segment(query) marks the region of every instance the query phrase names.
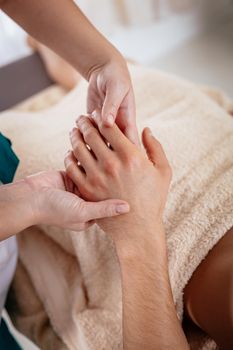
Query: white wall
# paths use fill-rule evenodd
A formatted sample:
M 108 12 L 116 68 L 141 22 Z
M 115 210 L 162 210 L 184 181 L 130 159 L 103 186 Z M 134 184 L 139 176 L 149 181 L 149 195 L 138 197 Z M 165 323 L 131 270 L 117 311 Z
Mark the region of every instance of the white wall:
M 197 34 L 207 30 L 228 18 L 233 11 L 233 0 L 120 0 L 75 0 L 95 25 L 122 51 L 125 56 L 132 58 L 144 64 L 146 64 L 155 58 L 163 55 Z M 0 12 L 0 65 L 2 65 L 19 58 L 31 52 L 25 43 L 25 33 L 12 21 L 7 16 Z

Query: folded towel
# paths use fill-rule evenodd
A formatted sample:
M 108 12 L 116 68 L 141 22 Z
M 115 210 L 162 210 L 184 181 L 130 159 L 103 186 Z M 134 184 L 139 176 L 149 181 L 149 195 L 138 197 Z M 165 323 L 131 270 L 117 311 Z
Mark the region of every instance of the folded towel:
M 169 269 L 172 290 L 178 316 L 182 321 L 183 309 L 183 290 L 196 268 L 220 239 L 233 225 L 233 121 L 229 113 L 233 111 L 233 104 L 220 93 L 198 88 L 192 84 L 161 72 L 140 67 L 131 67 L 131 71 L 136 98 L 138 123 L 140 129 L 148 125 L 163 145 L 173 170 L 173 178 L 164 217 L 167 242 Z M 18 235 L 20 261 L 9 297 L 9 310 L 16 326 L 43 349 L 70 349 L 97 350 L 122 349 L 122 334 L 121 323 L 122 313 L 120 272 L 113 241 L 95 224 L 85 232 L 73 232 L 51 227 L 31 227 Z M 15 149 L 21 160 L 18 172 L 18 178 L 41 170 L 63 168 L 63 158 L 65 151 L 69 149 L 68 131 L 73 127 L 75 118 L 85 110 L 87 84 L 83 81 L 56 105 L 42 112 L 31 113 L 11 111 L 2 113 L 0 117 L 0 129 L 13 140 Z M 216 349 L 216 343 L 200 334 L 189 331 L 189 340 L 192 349 Z

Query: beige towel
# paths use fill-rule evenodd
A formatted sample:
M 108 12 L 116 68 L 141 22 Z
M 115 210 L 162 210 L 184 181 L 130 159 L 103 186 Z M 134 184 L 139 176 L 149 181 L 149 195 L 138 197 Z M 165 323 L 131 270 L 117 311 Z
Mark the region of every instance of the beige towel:
M 192 274 L 208 252 L 233 225 L 233 121 L 228 112 L 233 110 L 231 102 L 217 93 L 202 91 L 194 85 L 163 73 L 139 67 L 131 67 L 136 97 L 138 122 L 140 129 L 146 125 L 150 127 L 163 145 L 173 169 L 173 179 L 164 217 L 166 232 L 171 284 L 178 315 L 182 320 L 183 306 L 182 295 L 184 288 Z M 65 349 L 100 350 L 121 349 L 121 289 L 119 268 L 116 257 L 114 246 L 110 238 L 95 225 L 86 232 L 72 232 L 50 227 L 32 227 L 19 235 L 20 261 L 10 295 L 10 312 L 17 327 L 34 341 L 43 349 Z M 83 81 L 57 105 L 41 112 L 30 113 L 9 111 L 0 115 L 0 129 L 13 140 L 15 150 L 21 160 L 17 178 L 42 170 L 53 168 L 63 168 L 64 153 L 69 149 L 68 131 L 73 127 L 75 118 L 85 110 L 85 104 L 87 84 Z M 190 339 L 191 349 L 216 349 L 214 342 L 199 334 L 191 334 Z

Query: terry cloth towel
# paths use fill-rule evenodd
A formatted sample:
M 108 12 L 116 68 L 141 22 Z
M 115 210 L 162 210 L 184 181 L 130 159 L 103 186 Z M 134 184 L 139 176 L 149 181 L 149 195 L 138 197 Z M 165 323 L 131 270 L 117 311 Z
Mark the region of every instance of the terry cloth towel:
M 204 91 L 190 83 L 160 72 L 139 67 L 131 67 L 131 71 L 136 98 L 139 130 L 148 125 L 163 145 L 173 170 L 173 178 L 164 216 L 167 242 L 170 278 L 174 300 L 179 318 L 182 320 L 183 310 L 183 290 L 196 268 L 220 239 L 233 225 L 233 121 L 230 115 L 233 109 L 231 101 L 214 91 Z M 18 267 L 9 297 L 8 309 L 17 328 L 28 336 L 43 349 L 119 350 L 122 346 L 122 331 L 121 326 L 122 312 L 120 272 L 113 242 L 98 226 L 94 225 L 85 232 L 73 232 L 52 227 L 31 227 L 18 235 L 20 257 Z M 10 111 L 0 114 L 0 127 L 13 141 L 21 162 L 18 172 L 18 178 L 46 169 L 63 168 L 64 153 L 70 148 L 68 133 L 73 126 L 75 118 L 85 111 L 87 83 L 83 81 L 56 105 L 42 112 L 31 113 Z M 216 349 L 214 342 L 202 336 L 193 334 L 189 340 L 192 349 Z

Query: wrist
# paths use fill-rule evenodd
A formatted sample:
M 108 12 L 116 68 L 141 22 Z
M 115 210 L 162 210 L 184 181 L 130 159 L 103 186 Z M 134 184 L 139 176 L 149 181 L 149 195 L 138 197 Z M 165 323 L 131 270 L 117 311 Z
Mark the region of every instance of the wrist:
M 94 64 L 90 66 L 86 75 L 87 82 L 88 81 L 90 81 L 91 77 L 96 75 L 97 74 L 101 71 L 103 71 L 109 67 L 115 66 L 119 66 L 119 63 L 127 69 L 127 65 L 125 60 L 122 55 L 115 47 L 111 46 L 110 47 L 106 52 L 106 53 L 101 56 L 99 60 L 100 61 L 95 60 Z
M 144 261 L 153 259 L 157 257 L 163 261 L 167 259 L 166 254 L 166 244 L 164 228 L 162 223 L 159 221 L 156 225 L 152 225 L 147 227 L 144 225 L 133 224 L 124 229 L 124 225 L 119 228 L 120 234 L 112 235 L 116 246 L 116 249 L 120 263 L 124 265 L 134 261 L 144 260 Z
M 31 217 L 31 221 L 32 221 L 31 225 L 42 224 L 46 224 L 47 222 L 46 217 L 48 214 L 49 209 L 48 206 L 49 199 L 47 197 L 47 193 L 48 189 L 41 183 L 39 182 L 38 184 L 38 178 L 36 175 L 33 175 L 25 177 L 24 181 L 25 183 L 28 187 L 28 194 L 30 198 L 29 205 L 30 203 L 31 213 L 32 213 Z
M 36 217 L 34 209 L 34 194 L 32 190 L 25 180 L 21 180 L 14 183 L 8 184 L 10 185 L 1 186 L 0 197 L 0 212 L 1 234 L 0 239 L 4 239 L 12 235 L 17 233 L 26 228 L 36 223 Z
M 28 177 L 25 177 L 21 182 L 21 186 L 23 190 L 25 195 L 23 199 L 23 205 L 27 206 L 27 227 L 30 226 L 35 225 L 40 223 L 39 216 L 40 218 L 40 214 L 38 210 L 38 206 L 37 204 L 41 195 L 41 193 L 35 188 L 31 185 L 30 181 L 28 181 Z

